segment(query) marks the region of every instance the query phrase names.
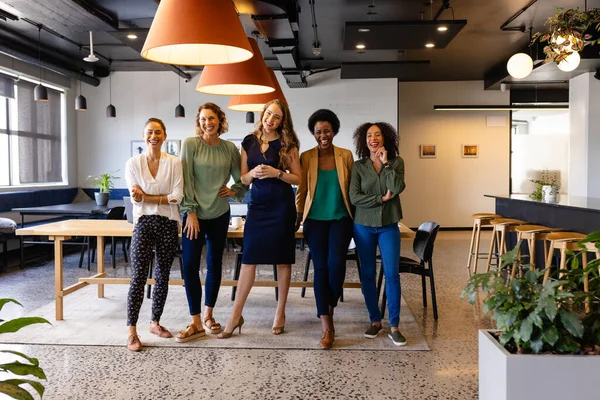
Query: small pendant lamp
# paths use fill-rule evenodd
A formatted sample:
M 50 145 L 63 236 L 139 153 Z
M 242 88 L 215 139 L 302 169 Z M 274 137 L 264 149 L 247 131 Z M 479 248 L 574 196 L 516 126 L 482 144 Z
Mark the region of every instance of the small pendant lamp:
M 254 124 L 255 120 L 254 116 L 254 112 L 250 111 L 249 110 L 246 114 L 246 123 L 250 124 Z
M 75 102 L 75 107 L 76 111 L 87 111 L 87 102 L 86 98 L 82 95 L 81 90 L 81 86 L 82 84 L 80 79 L 79 81 L 79 95 L 76 97 Z
M 116 118 L 116 109 L 112 103 L 112 71 L 110 71 L 110 67 L 111 61 L 109 63 L 109 104 L 106 109 L 106 117 L 109 118 Z
M 286 99 L 276 77 L 275 73 L 272 68 L 268 68 L 270 76 L 275 88 L 275 91 L 270 93 L 255 95 L 232 96 L 228 104 L 228 109 L 236 111 L 255 111 L 259 112 L 263 110 L 264 105 L 272 100 L 277 99 L 281 100 L 287 103 Z
M 204 67 L 197 85 L 196 90 L 200 92 L 208 94 L 227 95 L 239 95 L 260 94 L 272 92 L 275 90 L 274 86 L 255 38 L 247 38 L 250 42 L 254 55 L 251 59 L 240 63 L 223 65 L 213 65 Z
M 179 94 L 179 103 L 176 107 L 175 112 L 175 118 L 185 118 L 185 110 L 183 106 L 182 107 L 180 97 L 181 91 L 181 87 L 180 83 L 181 81 L 181 77 L 178 76 Z
M 142 57 L 155 62 L 178 65 L 216 65 L 242 62 L 251 58 L 253 53 L 246 37 L 245 32 L 234 6 L 232 0 L 161 0 L 141 52 Z
M 41 33 L 42 25 L 38 25 L 38 59 L 40 70 L 40 83 L 34 87 L 34 101 L 39 102 L 44 102 L 48 101 L 48 95 L 47 88 L 43 86 L 42 81 L 42 74 L 41 51 Z

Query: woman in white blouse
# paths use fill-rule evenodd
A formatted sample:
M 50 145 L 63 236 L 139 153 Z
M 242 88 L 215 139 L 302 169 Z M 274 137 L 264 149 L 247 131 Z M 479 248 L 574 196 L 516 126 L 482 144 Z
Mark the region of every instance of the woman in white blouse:
M 144 287 L 150 263 L 155 251 L 157 260 L 153 293 L 152 313 L 149 332 L 163 338 L 169 338 L 173 335 L 159 323 L 167 296 L 169 275 L 176 250 L 181 223 L 179 205 L 183 197 L 183 182 L 181 161 L 177 158 L 161 151 L 161 147 L 167 136 L 165 124 L 159 119 L 151 117 L 145 124 L 142 136 L 147 147 L 143 153 L 128 160 L 126 167 L 126 179 L 133 206 L 134 227 L 131 245 L 131 281 L 128 296 L 127 316 L 128 334 L 128 350 L 139 351 L 142 347 L 136 327 L 140 309 L 144 295 Z

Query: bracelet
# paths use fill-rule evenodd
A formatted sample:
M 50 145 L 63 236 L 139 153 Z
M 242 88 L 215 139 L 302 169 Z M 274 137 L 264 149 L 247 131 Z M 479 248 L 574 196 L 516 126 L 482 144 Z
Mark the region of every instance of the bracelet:
M 159 196 L 159 205 L 163 204 L 162 203 L 162 197 L 164 196 L 160 195 Z

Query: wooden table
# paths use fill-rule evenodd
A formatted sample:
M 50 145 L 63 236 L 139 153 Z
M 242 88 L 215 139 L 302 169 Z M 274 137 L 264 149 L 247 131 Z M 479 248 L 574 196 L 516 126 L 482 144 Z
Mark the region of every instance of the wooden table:
M 47 236 L 54 241 L 55 275 L 55 291 L 56 309 L 55 314 L 56 320 L 63 320 L 63 298 L 67 295 L 76 291 L 90 284 L 98 284 L 98 298 L 104 297 L 104 284 L 130 284 L 130 278 L 110 278 L 106 275 L 104 265 L 104 237 L 116 236 L 123 237 L 131 237 L 134 225 L 124 220 L 85 220 L 73 219 L 15 230 L 16 235 Z M 79 278 L 79 282 L 65 288 L 63 286 L 63 241 L 67 240 L 74 236 L 97 236 L 97 273 L 91 277 Z M 399 223 L 402 238 L 413 238 L 416 233 L 403 224 Z M 243 228 L 228 231 L 228 238 L 243 238 Z M 254 286 L 272 287 L 277 283 L 272 281 L 255 281 Z M 312 282 L 291 282 L 291 287 L 312 287 Z M 223 280 L 221 286 L 237 286 L 237 281 L 231 280 Z M 169 280 L 170 285 L 183 285 L 183 279 Z M 348 282 L 345 287 L 361 287 L 359 282 Z M 301 229 L 296 234 L 296 238 L 304 238 L 303 233 Z M 155 279 L 148 279 L 147 284 L 153 284 Z

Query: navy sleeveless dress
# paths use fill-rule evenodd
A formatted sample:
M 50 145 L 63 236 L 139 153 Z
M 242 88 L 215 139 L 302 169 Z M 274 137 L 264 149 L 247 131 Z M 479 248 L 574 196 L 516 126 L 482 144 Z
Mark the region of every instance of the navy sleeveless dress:
M 243 264 L 295 264 L 295 221 L 296 217 L 295 196 L 291 185 L 277 178 L 253 179 L 250 191 L 250 199 L 244 230 L 244 245 L 242 259 Z M 271 141 L 267 150 L 263 155 L 260 149 L 260 141 L 251 133 L 243 139 L 242 146 L 247 155 L 247 162 L 249 171 L 260 164 L 270 165 L 275 168 L 279 168 L 281 142 L 277 140 Z

